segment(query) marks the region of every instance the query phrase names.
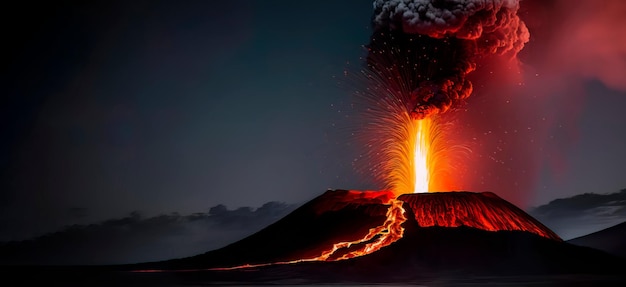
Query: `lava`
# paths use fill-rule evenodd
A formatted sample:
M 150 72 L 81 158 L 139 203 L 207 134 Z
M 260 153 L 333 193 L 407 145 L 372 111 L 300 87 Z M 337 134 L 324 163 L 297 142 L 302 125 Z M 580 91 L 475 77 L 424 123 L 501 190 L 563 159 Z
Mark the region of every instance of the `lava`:
M 413 193 L 423 193 L 429 191 L 430 174 L 429 157 L 430 140 L 429 142 L 431 119 L 424 119 L 422 120 L 414 120 L 416 128 L 415 135 L 413 162 L 413 167 L 415 176 L 414 181 L 414 186 Z
M 346 242 L 342 242 L 334 244 L 332 249 L 324 252 L 319 256 L 315 258 L 303 260 L 304 261 L 329 261 L 342 260 L 369 254 L 378 250 L 383 247 L 387 246 L 401 238 L 404 232 L 402 225 L 406 220 L 405 211 L 402 206 L 404 202 L 393 198 L 389 203 L 390 205 L 386 215 L 388 217 L 382 225 L 371 229 L 366 236 L 358 240 Z
M 386 220 L 379 226 L 370 229 L 368 233 L 360 239 L 335 243 L 331 249 L 324 251 L 318 256 L 311 258 L 256 264 L 247 264 L 230 267 L 211 268 L 211 270 L 228 270 L 275 265 L 292 264 L 301 262 L 324 261 L 335 261 L 348 259 L 373 253 L 384 247 L 389 245 L 402 238 L 404 231 L 402 225 L 407 219 L 403 206 L 404 202 L 389 196 L 393 193 L 384 191 L 378 192 L 369 192 L 349 191 L 346 193 L 334 193 L 334 200 L 323 201 L 331 204 L 323 206 L 322 210 L 316 210 L 319 212 L 330 211 L 345 208 L 345 204 L 357 204 L 374 199 L 375 200 L 386 199 L 385 205 L 389 205 L 386 214 Z
M 472 192 L 439 192 L 426 194 L 409 194 L 401 195 L 398 199 L 408 204 L 413 213 L 418 224 L 422 227 L 429 227 L 436 226 L 453 228 L 463 226 L 489 231 L 523 231 L 533 233 L 543 237 L 559 241 L 561 240 L 559 236 L 520 209 L 491 192 L 476 193 Z
M 385 159 L 383 166 L 386 171 L 385 181 L 388 182 L 387 188 L 393 191 L 395 195 L 410 193 L 421 193 L 430 191 L 429 186 L 431 178 L 431 173 L 434 169 L 435 162 L 432 156 L 431 150 L 433 146 L 432 131 L 433 123 L 432 119 L 427 119 L 417 120 L 410 117 L 408 113 L 404 113 L 396 124 L 398 128 L 394 130 L 393 135 L 385 143 L 386 147 L 383 154 Z
M 390 100 L 384 104 L 397 112 L 390 113 L 374 110 L 370 111 L 376 114 L 371 123 L 368 135 L 368 156 L 374 178 L 383 185 L 383 190 L 391 191 L 397 196 L 404 194 L 453 190 L 462 189 L 459 181 L 463 178 L 459 175 L 464 170 L 463 163 L 471 151 L 465 144 L 452 141 L 449 135 L 453 132 L 454 122 L 446 121 L 448 118 L 440 115 L 436 115 L 422 119 L 416 119 L 411 116 L 402 102 Z

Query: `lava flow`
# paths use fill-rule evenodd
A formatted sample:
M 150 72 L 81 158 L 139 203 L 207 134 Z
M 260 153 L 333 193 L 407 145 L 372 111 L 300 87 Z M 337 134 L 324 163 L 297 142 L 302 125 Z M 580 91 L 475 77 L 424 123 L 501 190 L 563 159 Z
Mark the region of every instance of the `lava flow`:
M 395 199 L 391 199 L 389 203 L 390 205 L 386 215 L 387 218 L 382 225 L 371 229 L 368 234 L 361 239 L 353 241 L 336 243 L 331 250 L 324 252 L 319 256 L 305 261 L 316 261 L 341 260 L 369 254 L 378 250 L 383 247 L 387 246 L 392 243 L 401 238 L 404 232 L 402 225 L 406 220 L 405 211 L 403 207 L 403 201 Z
M 354 204 L 359 202 L 357 198 L 386 198 L 387 202 L 384 204 L 389 206 L 386 213 L 386 220 L 379 226 L 370 229 L 368 233 L 360 239 L 335 243 L 329 250 L 324 251 L 318 256 L 311 258 L 299 259 L 287 261 L 281 261 L 269 263 L 253 264 L 247 264 L 231 267 L 211 268 L 211 270 L 228 270 L 275 265 L 290 264 L 302 262 L 321 261 L 335 261 L 348 259 L 373 253 L 378 250 L 393 243 L 402 237 L 404 233 L 404 229 L 402 225 L 407 219 L 403 205 L 404 202 L 390 197 L 388 192 L 366 192 L 348 191 L 347 195 L 348 201 L 340 201 L 332 202 L 333 209 L 342 209 L 341 203 Z M 339 202 L 339 206 L 335 205 Z

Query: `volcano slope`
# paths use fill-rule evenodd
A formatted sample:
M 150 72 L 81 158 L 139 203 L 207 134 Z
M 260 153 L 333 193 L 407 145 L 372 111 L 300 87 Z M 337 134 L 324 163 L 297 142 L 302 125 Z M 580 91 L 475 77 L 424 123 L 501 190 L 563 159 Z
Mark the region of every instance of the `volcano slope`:
M 223 248 L 192 257 L 161 262 L 138 264 L 125 267 L 136 272 L 196 271 L 203 271 L 203 280 L 222 281 L 274 282 L 278 280 L 309 280 L 306 282 L 406 282 L 440 274 L 507 275 L 602 274 L 619 274 L 626 265 L 624 260 L 594 249 L 576 246 L 564 242 L 548 228 L 515 206 L 492 193 L 454 192 L 400 195 L 396 200 L 391 192 L 365 192 L 341 190 L 330 190 L 296 210 L 287 216 L 257 233 Z M 401 216 L 402 236 L 380 250 L 350 259 L 334 261 L 332 256 L 323 261 L 308 260 L 332 249 L 335 243 L 362 239 L 371 229 L 379 226 L 389 220 L 390 201 L 400 200 L 405 213 Z M 384 232 L 375 237 L 384 236 Z

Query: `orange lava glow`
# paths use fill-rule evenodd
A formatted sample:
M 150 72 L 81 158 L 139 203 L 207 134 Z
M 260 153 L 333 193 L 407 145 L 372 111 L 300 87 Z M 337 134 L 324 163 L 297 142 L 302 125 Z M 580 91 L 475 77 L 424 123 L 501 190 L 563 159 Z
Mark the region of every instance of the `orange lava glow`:
M 424 119 L 422 120 L 415 120 L 413 121 L 415 128 L 413 139 L 414 143 L 413 156 L 409 157 L 413 159 L 412 165 L 414 172 L 414 186 L 413 193 L 420 193 L 429 192 L 430 172 L 431 165 L 429 153 L 430 145 L 430 135 L 431 119 Z
M 273 265 L 290 264 L 302 262 L 321 261 L 335 261 L 348 259 L 369 254 L 391 244 L 401 238 L 404 233 L 404 229 L 402 225 L 407 219 L 403 206 L 403 201 L 395 199 L 389 199 L 387 203 L 389 207 L 386 214 L 387 218 L 383 224 L 370 229 L 367 235 L 362 238 L 357 240 L 335 243 L 331 249 L 323 252 L 318 257 L 288 261 L 257 264 L 247 264 L 238 266 L 222 268 L 213 268 L 209 270 L 231 270 L 245 268 L 259 267 Z M 362 194 L 369 194 L 365 192 Z
M 386 188 L 392 191 L 397 195 L 409 193 L 422 193 L 430 191 L 429 186 L 431 175 L 431 171 L 434 163 L 431 156 L 431 131 L 433 121 L 429 118 L 420 120 L 413 119 L 408 113 L 403 113 L 395 118 L 396 124 L 396 128 L 389 140 L 385 142 L 383 147 L 384 161 L 383 165 L 385 172 L 384 176 L 387 184 Z
M 533 233 L 554 240 L 561 241 L 559 236 L 539 222 L 514 205 L 502 199 L 493 193 L 489 192 L 476 193 L 470 192 L 443 192 L 445 193 L 415 194 L 409 194 L 401 195 L 398 199 L 407 203 L 415 215 L 415 219 L 421 227 L 430 227 L 434 226 L 445 227 L 455 227 L 464 226 L 489 231 L 523 231 Z
M 447 191 L 460 188 L 450 176 L 454 169 L 453 162 L 460 162 L 453 157 L 469 151 L 467 148 L 457 145 L 453 145 L 446 141 L 445 132 L 436 117 L 420 119 L 415 119 L 406 113 L 404 116 L 395 118 L 397 128 L 390 140 L 386 141 L 383 149 L 384 167 L 385 172 L 384 177 L 387 189 L 393 191 L 396 196 L 409 193 L 422 193 L 438 191 Z

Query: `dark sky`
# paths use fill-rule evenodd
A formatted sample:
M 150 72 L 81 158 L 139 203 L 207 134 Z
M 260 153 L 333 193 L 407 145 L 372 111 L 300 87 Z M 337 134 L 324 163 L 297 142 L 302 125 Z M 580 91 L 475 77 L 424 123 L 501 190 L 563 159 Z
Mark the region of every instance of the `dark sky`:
M 0 240 L 20 239 L 55 230 L 66 224 L 95 222 L 139 211 L 150 216 L 175 211 L 185 214 L 203 211 L 217 204 L 232 206 L 260 206 L 267 201 L 304 202 L 330 188 L 363 189 L 377 187 L 365 176 L 353 171 L 352 162 L 359 153 L 349 131 L 356 125 L 345 118 L 352 99 L 350 91 L 338 86 L 347 65 L 357 68 L 370 34 L 371 2 L 357 1 L 127 1 L 24 3 L 3 11 L 4 51 L 0 124 L 3 139 L 0 144 Z M 542 99 L 533 101 L 541 112 L 517 119 L 544 126 L 547 140 L 538 136 L 536 164 L 527 204 L 542 204 L 552 199 L 587 192 L 612 193 L 626 186 L 623 166 L 626 161 L 626 81 L 618 78 L 561 63 L 546 64 L 546 59 L 558 54 L 548 47 L 561 47 L 564 27 L 575 29 L 588 27 L 567 24 L 569 20 L 585 19 L 577 14 L 562 12 L 556 21 L 549 13 L 562 7 L 555 4 L 542 10 L 533 23 L 539 40 L 529 43 L 523 59 L 529 75 L 541 75 L 541 80 L 528 80 L 529 92 L 543 90 Z M 599 29 L 616 29 L 606 36 L 623 35 L 625 27 L 600 23 Z M 626 53 L 609 61 L 619 67 L 626 64 Z M 615 53 L 626 50 L 626 46 L 616 40 Z M 549 123 L 537 122 L 545 115 L 551 115 Z M 595 39 L 581 41 L 594 47 Z

